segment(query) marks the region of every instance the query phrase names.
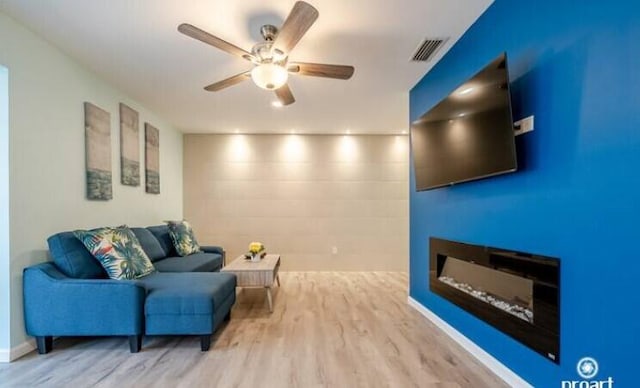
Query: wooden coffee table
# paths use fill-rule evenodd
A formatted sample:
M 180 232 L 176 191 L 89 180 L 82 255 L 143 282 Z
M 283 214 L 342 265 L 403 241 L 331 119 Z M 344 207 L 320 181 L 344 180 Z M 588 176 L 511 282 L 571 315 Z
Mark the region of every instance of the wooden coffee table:
M 237 278 L 237 287 L 265 288 L 267 292 L 269 311 L 273 313 L 273 304 L 271 290 L 275 280 L 280 287 L 280 281 L 278 273 L 280 265 L 280 254 L 268 254 L 258 262 L 253 262 L 244 258 L 244 254 L 238 257 L 228 265 L 222 268 L 220 272 L 227 272 L 235 274 Z

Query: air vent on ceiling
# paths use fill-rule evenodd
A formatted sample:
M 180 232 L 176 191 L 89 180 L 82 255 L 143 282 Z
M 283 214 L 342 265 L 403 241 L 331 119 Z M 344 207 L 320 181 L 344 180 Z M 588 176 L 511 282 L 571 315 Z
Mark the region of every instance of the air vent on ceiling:
M 425 62 L 430 60 L 433 56 L 443 45 L 449 38 L 427 38 L 418 46 L 415 52 L 411 58 L 411 61 L 420 61 Z

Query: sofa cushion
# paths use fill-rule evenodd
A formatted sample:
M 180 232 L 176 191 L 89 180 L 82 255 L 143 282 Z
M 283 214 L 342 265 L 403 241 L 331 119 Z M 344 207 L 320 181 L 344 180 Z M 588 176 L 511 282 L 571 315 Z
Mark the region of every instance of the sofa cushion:
M 174 247 L 169 233 L 169 229 L 168 225 L 160 225 L 156 226 L 151 226 L 147 228 L 157 239 L 165 254 L 164 257 L 178 256 L 176 251 Z
M 73 232 L 62 232 L 50 236 L 47 240 L 52 259 L 59 270 L 65 275 L 71 278 L 91 279 L 100 278 L 106 278 L 107 274 L 101 265 L 87 249 L 81 241 L 77 239 Z
M 184 221 L 168 221 L 169 233 L 177 253 L 181 256 L 185 256 L 200 252 L 200 248 L 192 228 L 188 222 L 183 220 Z
M 118 280 L 129 280 L 143 277 L 155 271 L 154 266 L 142 248 L 134 233 L 126 226 L 114 228 L 108 227 L 90 231 L 82 230 L 75 231 L 74 233 L 101 264 L 111 279 Z
M 222 265 L 222 255 L 213 253 L 206 253 L 202 252 L 182 257 L 177 256 L 173 257 L 170 257 L 154 262 L 154 265 L 158 271 L 163 272 L 211 272 L 219 270 Z
M 235 301 L 235 292 L 236 280 L 235 275 L 223 273 L 155 273 L 139 281 L 147 290 L 147 297 L 145 301 L 145 333 L 149 335 L 180 334 L 198 335 L 211 334 L 228 314 Z
M 228 273 L 163 273 L 159 272 L 138 280 L 147 290 L 147 296 L 145 304 L 145 315 L 163 314 L 172 315 L 205 314 L 212 314 L 217 306 L 221 305 L 230 295 L 235 294 L 236 280 L 235 275 Z
M 130 228 L 136 236 L 140 244 L 147 255 L 151 260 L 153 262 L 166 257 L 166 253 L 160 244 L 158 240 L 148 229 L 144 228 Z

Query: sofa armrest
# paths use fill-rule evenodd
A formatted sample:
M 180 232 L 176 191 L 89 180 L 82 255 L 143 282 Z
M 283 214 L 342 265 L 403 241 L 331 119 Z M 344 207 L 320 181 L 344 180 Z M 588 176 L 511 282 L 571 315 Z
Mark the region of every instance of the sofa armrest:
M 224 250 L 222 247 L 218 246 L 200 246 L 201 250 L 202 250 L 207 253 L 215 253 L 223 255 L 225 251 Z
M 23 282 L 25 323 L 27 334 L 34 336 L 60 336 L 107 335 L 138 335 L 143 332 L 144 314 L 145 288 L 136 282 L 105 279 L 75 279 L 66 277 L 51 263 L 42 263 L 25 269 Z
M 222 256 L 222 260 L 223 266 L 226 265 L 226 253 L 222 247 L 218 246 L 200 246 L 201 250 L 207 253 L 214 253 L 219 254 Z

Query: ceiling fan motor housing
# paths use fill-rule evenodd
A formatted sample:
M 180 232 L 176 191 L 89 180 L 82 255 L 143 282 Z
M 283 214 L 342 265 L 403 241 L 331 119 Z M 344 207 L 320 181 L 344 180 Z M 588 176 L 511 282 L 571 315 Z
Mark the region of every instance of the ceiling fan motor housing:
M 260 31 L 265 40 L 254 45 L 252 49 L 252 54 L 256 59 L 258 64 L 267 63 L 275 63 L 284 66 L 286 63 L 287 56 L 278 50 L 273 50 L 272 48 L 274 40 L 278 33 L 277 27 L 270 25 L 263 25 Z

